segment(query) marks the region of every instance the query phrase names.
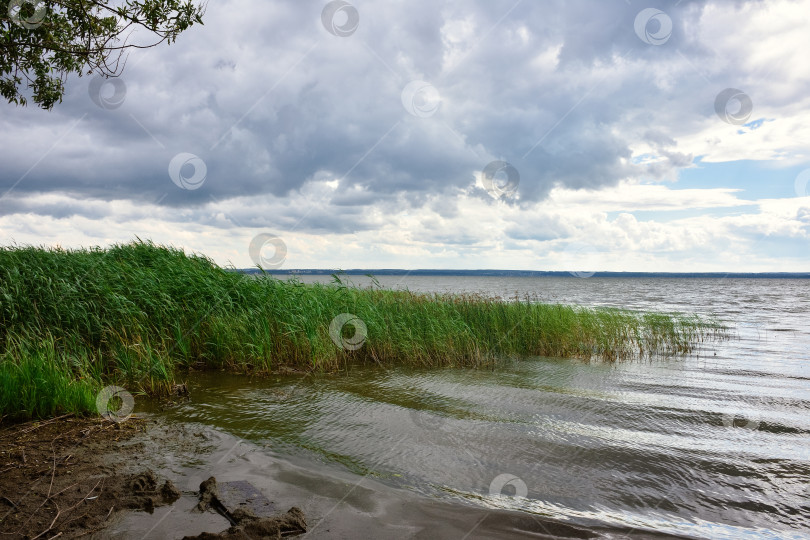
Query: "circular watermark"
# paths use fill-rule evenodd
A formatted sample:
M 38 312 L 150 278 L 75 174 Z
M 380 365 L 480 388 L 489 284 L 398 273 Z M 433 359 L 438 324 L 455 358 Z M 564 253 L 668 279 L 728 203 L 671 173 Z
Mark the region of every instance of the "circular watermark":
M 89 81 L 88 92 L 91 99 L 98 107 L 109 110 L 116 109 L 122 105 L 126 96 L 126 83 L 121 79 L 116 77 L 108 78 L 98 75 Z M 109 88 L 113 89 L 110 95 Z
M 8 5 L 8 15 L 10 20 L 17 25 L 30 30 L 37 28 L 41 25 L 47 13 L 47 3 L 43 0 L 38 0 L 34 1 L 26 0 L 11 0 Z
M 751 115 L 753 108 L 753 104 L 751 98 L 741 90 L 733 88 L 727 88 L 719 93 L 716 97 L 714 107 L 717 115 L 724 121 L 733 125 L 742 125 L 746 123 Z
M 207 170 L 205 162 L 200 158 L 194 154 L 182 152 L 173 157 L 168 168 L 168 172 L 171 179 L 179 188 L 186 190 L 195 190 L 201 187 L 206 180 Z M 189 167 L 194 171 L 189 174 Z
M 727 412 L 722 415 L 722 424 L 727 428 L 741 428 L 753 431 L 758 431 L 761 421 L 757 414 L 751 414 L 745 415 L 732 412 Z
M 286 402 L 299 401 L 306 399 L 310 393 L 297 385 L 290 385 L 292 386 L 287 386 L 269 389 L 268 393 L 272 400 L 284 403 Z
M 568 273 L 577 278 L 591 278 L 599 269 L 596 267 L 601 263 L 602 257 L 602 253 L 595 245 L 585 242 L 574 241 L 567 244 L 564 250 L 563 261 L 567 268 Z
M 799 197 L 810 196 L 810 168 L 802 171 L 798 174 L 795 180 L 794 185 L 795 192 Z
M 721 419 L 723 426 L 727 428 L 740 428 L 753 431 L 758 430 L 762 422 L 761 411 L 766 405 L 761 397 L 753 403 L 748 408 L 747 412 L 743 412 L 736 408 L 727 408 L 723 413 Z
M 249 254 L 255 265 L 265 269 L 276 269 L 281 267 L 285 260 L 287 255 L 287 247 L 284 241 L 279 237 L 275 235 L 267 233 L 261 233 L 253 238 L 249 246 Z M 274 251 L 272 255 L 268 256 L 266 249 L 272 247 Z
M 96 400 L 96 406 L 98 411 L 105 419 L 120 423 L 129 419 L 134 408 L 134 398 L 128 391 L 121 387 L 117 386 L 107 386 L 100 391 Z M 115 398 L 120 399 L 120 408 L 113 410 L 110 409 L 110 401 Z
M 359 14 L 356 8 L 352 5 L 342 0 L 333 0 L 325 5 L 322 11 L 321 16 L 322 23 L 325 29 L 330 33 L 339 37 L 347 37 L 352 35 L 358 27 L 359 23 Z
M 481 176 L 481 181 L 484 188 L 493 198 L 498 199 L 502 197 L 508 198 L 514 196 L 517 190 L 520 179 L 520 175 L 516 168 L 506 161 L 495 160 L 486 165 L 482 171 Z
M 415 80 L 408 83 L 403 89 L 401 93 L 401 102 L 406 111 L 412 115 L 421 118 L 427 118 L 433 116 L 439 109 L 441 102 L 441 98 L 437 89 L 430 83 L 420 80 Z
M 671 18 L 664 12 L 655 8 L 647 8 L 640 11 L 636 16 L 634 22 L 634 29 L 637 36 L 646 43 L 652 45 L 661 45 L 667 42 L 672 35 L 673 25 Z
M 500 496 L 504 495 L 525 498 L 528 493 L 528 489 L 524 481 L 513 474 L 504 473 L 495 477 L 491 482 L 489 490 L 491 496 Z M 503 492 L 508 485 L 514 490 L 514 494 L 504 493 Z
M 363 320 L 353 314 L 347 313 L 341 313 L 332 319 L 329 326 L 329 335 L 333 342 L 340 348 L 344 350 L 354 351 L 360 349 L 363 345 L 368 334 L 367 328 Z M 347 324 L 354 327 L 354 334 L 349 337 L 344 337 L 343 333 L 343 329 Z

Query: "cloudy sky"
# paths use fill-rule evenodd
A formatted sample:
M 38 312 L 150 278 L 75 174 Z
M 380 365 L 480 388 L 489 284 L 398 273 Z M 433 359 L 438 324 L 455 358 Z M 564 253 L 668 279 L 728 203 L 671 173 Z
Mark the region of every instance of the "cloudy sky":
M 282 268 L 480 268 L 559 270 L 730 271 L 809 271 L 810 262 L 810 2 L 587 0 L 384 1 L 210 0 L 203 26 L 192 28 L 173 45 L 132 52 L 120 80 L 103 83 L 88 76 L 69 78 L 64 101 L 50 112 L 0 103 L 0 243 L 73 246 L 108 245 L 140 237 L 206 254 L 221 264 L 252 267 L 257 253 L 271 264 L 282 258 L 274 245 L 287 246 Z

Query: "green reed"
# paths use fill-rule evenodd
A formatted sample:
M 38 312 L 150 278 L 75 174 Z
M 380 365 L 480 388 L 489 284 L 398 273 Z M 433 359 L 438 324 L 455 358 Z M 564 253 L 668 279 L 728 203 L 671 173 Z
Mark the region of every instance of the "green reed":
M 354 362 L 425 367 L 483 365 L 504 357 L 548 356 L 563 357 L 597 357 L 612 361 L 648 355 L 687 353 L 701 341 L 722 336 L 722 328 L 712 321 L 694 316 L 545 304 L 517 299 L 507 301 L 474 295 L 427 295 L 407 291 L 348 287 L 336 277 L 332 285 L 307 285 L 295 280 L 279 280 L 267 274 L 247 275 L 219 267 L 207 258 L 147 242 L 140 241 L 103 249 L 62 250 L 27 247 L 0 248 L 0 414 L 14 418 L 43 417 L 63 412 L 92 413 L 99 388 L 114 382 L 136 392 L 154 394 L 167 393 L 179 374 L 189 369 L 223 369 L 236 372 L 267 373 L 283 367 L 332 371 Z M 352 352 L 337 346 L 328 333 L 331 320 L 340 313 L 352 313 L 363 320 L 369 332 L 361 348 Z

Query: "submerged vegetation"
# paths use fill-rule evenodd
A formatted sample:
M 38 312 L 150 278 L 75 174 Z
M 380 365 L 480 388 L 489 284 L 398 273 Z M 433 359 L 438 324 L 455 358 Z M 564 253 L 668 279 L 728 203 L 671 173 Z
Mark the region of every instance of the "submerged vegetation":
M 594 309 L 520 301 L 500 301 L 471 295 L 429 295 L 382 289 L 348 287 L 338 279 L 331 285 L 306 285 L 294 280 L 282 281 L 266 274 L 251 276 L 219 267 L 207 258 L 141 241 L 106 249 L 72 250 L 13 247 L 0 249 L 0 415 L 14 418 L 41 417 L 67 412 L 94 412 L 96 395 L 105 384 L 116 383 L 134 392 L 159 393 L 168 391 L 178 375 L 191 367 L 265 373 L 284 366 L 310 370 L 336 370 L 350 362 L 372 362 L 384 365 L 404 364 L 416 367 L 475 366 L 498 358 L 537 355 L 617 360 L 652 354 L 676 354 L 690 351 L 699 341 L 719 335 L 720 326 L 695 316 L 633 312 L 606 308 Z M 359 348 L 338 346 L 330 335 L 330 322 L 341 313 L 352 313 L 366 325 L 367 336 Z M 352 335 L 352 323 L 343 327 L 346 338 Z

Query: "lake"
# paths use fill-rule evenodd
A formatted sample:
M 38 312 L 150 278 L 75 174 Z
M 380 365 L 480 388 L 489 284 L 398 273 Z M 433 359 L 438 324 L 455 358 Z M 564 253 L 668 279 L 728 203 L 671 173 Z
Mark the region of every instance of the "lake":
M 308 513 L 311 538 L 508 538 L 526 534 L 577 537 L 809 538 L 810 530 L 810 280 L 791 279 L 547 278 L 382 276 L 379 285 L 421 292 L 461 292 L 503 297 L 527 297 L 546 302 L 711 314 L 730 326 L 729 340 L 704 343 L 691 355 L 614 363 L 554 358 L 511 359 L 485 370 L 455 369 L 421 370 L 361 366 L 336 375 L 249 378 L 207 372 L 189 377 L 193 401 L 149 414 L 167 426 L 183 424 L 206 441 L 206 453 L 179 448 L 154 448 L 155 465 L 169 468 L 169 476 L 190 493 L 204 477 L 251 481 L 284 510 L 295 504 Z M 206 523 L 181 511 L 158 509 L 153 516 L 131 515 L 110 533 L 119 538 L 170 538 Z M 303 276 L 303 282 L 330 282 L 329 276 Z M 353 284 L 369 286 L 369 278 L 350 276 Z M 178 508 L 194 504 L 188 493 Z

